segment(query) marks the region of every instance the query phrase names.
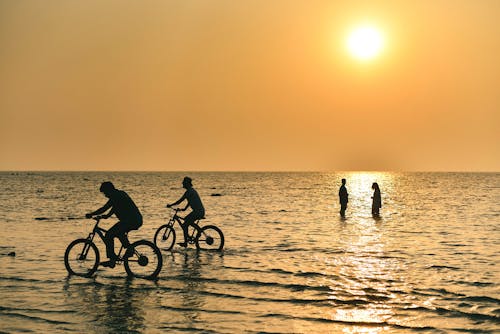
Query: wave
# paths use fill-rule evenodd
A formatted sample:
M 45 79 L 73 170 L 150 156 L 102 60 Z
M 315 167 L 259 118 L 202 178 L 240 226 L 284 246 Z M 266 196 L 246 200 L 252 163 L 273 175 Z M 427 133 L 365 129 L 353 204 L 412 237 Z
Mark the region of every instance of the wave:
M 174 311 L 185 312 L 202 312 L 216 314 L 244 314 L 244 312 L 227 310 L 213 310 L 202 308 L 185 308 L 181 307 L 165 306 L 160 306 L 159 308 L 161 309 Z
M 286 289 L 293 293 L 305 291 L 318 291 L 322 293 L 318 296 L 326 296 L 317 298 L 276 298 L 271 296 L 277 295 L 274 292 L 262 293 L 262 297 L 240 295 L 225 292 L 207 291 L 198 290 L 193 292 L 202 295 L 217 297 L 235 299 L 243 299 L 255 301 L 261 301 L 277 303 L 287 303 L 297 305 L 304 305 L 302 304 L 321 306 L 334 306 L 338 305 L 357 306 L 383 302 L 390 300 L 391 297 L 383 295 L 368 294 L 360 296 L 348 294 L 343 299 L 335 298 L 333 293 L 337 292 L 326 286 L 310 286 L 295 284 L 286 284 L 244 281 L 207 279 L 196 279 L 196 281 L 211 282 L 215 282 L 225 284 L 244 284 L 248 286 L 259 287 L 276 287 Z M 162 287 L 159 289 L 163 290 L 184 292 L 184 290 L 179 288 Z
M 268 246 L 259 248 L 259 251 L 268 252 L 278 252 L 287 253 L 300 252 L 311 253 L 320 252 L 326 255 L 338 254 L 342 254 L 346 253 L 347 254 L 351 253 L 344 250 L 338 249 L 327 249 L 316 247 L 311 247 L 307 248 L 303 247 L 289 247 L 295 243 L 282 243 L 274 246 Z M 352 252 L 352 254 L 357 254 L 359 253 Z
M 495 298 L 486 296 L 470 296 L 462 298 L 459 300 L 471 302 L 486 303 L 493 303 L 499 305 L 500 305 L 500 299 Z
M 476 286 L 480 287 L 489 286 L 495 285 L 495 283 L 491 282 L 477 282 L 459 281 L 451 281 L 459 284 L 468 285 L 472 286 Z
M 335 299 L 330 297 L 324 298 L 274 298 L 272 293 L 265 294 L 261 297 L 253 296 L 247 296 L 222 292 L 196 290 L 198 291 L 191 291 L 199 295 L 214 297 L 243 300 L 247 300 L 255 302 L 267 302 L 283 304 L 302 305 L 306 304 L 307 305 L 323 306 L 330 307 L 336 305 L 347 305 L 352 306 L 365 305 L 375 302 L 370 300 L 358 299 L 347 300 Z M 163 287 L 159 287 L 160 290 L 183 293 L 185 290 L 181 288 Z
M 451 292 L 443 288 L 439 289 L 434 288 L 430 288 L 428 289 L 415 289 L 411 290 L 412 295 L 413 294 L 425 296 L 445 296 L 445 295 L 459 298 L 460 297 L 465 297 L 466 295 L 458 293 Z
M 449 318 L 465 318 L 476 322 L 479 321 L 488 321 L 496 323 L 500 322 L 500 316 L 486 314 L 482 313 L 478 313 L 468 312 L 440 307 L 433 308 L 421 306 L 416 306 L 418 307 L 414 307 L 402 308 L 405 310 L 409 310 L 435 314 Z
M 467 318 L 473 321 L 489 321 L 497 323 L 500 321 L 500 316 L 490 315 L 479 313 L 466 312 L 458 310 L 454 310 L 438 307 L 435 311 L 440 315 L 444 315 L 448 317 L 455 318 Z
M 278 313 L 272 313 L 270 314 L 263 315 L 259 317 L 266 318 L 280 318 L 286 320 L 299 320 L 311 322 L 315 322 L 337 324 L 357 326 L 368 327 L 391 327 L 395 329 L 403 329 L 417 331 L 433 331 L 438 329 L 430 326 L 424 326 L 420 327 L 416 326 L 407 326 L 393 323 L 386 321 L 375 322 L 361 321 L 351 321 L 334 319 L 307 317 L 294 316 Z
M 291 290 L 292 291 L 303 291 L 307 290 L 320 291 L 333 291 L 327 286 L 314 286 L 299 284 L 288 284 L 273 282 L 267 282 L 248 280 L 228 280 L 213 278 L 208 278 L 196 277 L 180 275 L 180 276 L 171 277 L 168 279 L 172 280 L 185 281 L 187 280 L 197 282 L 214 283 L 219 284 L 238 285 L 242 285 L 254 287 L 274 287 Z
M 440 269 L 457 270 L 461 270 L 461 268 L 451 266 L 441 265 L 433 265 L 425 268 L 428 269 L 435 269 L 440 270 Z
M 274 273 L 278 274 L 294 276 L 299 277 L 320 277 L 330 279 L 341 279 L 338 275 L 319 273 L 321 272 L 314 272 L 302 271 L 294 272 L 281 269 L 277 268 L 263 270 L 241 267 L 227 266 L 223 266 L 224 269 L 228 269 L 248 273 L 254 273 L 265 274 Z
M 60 325 L 65 325 L 72 324 L 72 323 L 64 321 L 53 320 L 35 316 L 31 316 L 23 314 L 18 313 L 6 312 L 2 312 L 3 317 L 4 316 L 16 318 L 20 318 L 22 321 L 29 320 L 38 322 L 42 322 L 51 324 Z
M 17 282 L 36 283 L 59 283 L 63 280 L 42 280 L 29 278 L 11 277 L 0 277 L 0 281 L 12 281 Z
M 163 326 L 157 327 L 161 330 L 168 331 L 168 332 L 172 331 L 179 332 L 197 332 L 205 334 L 218 333 L 220 333 L 218 331 L 214 331 L 206 329 L 206 327 L 204 326 L 200 328 L 197 328 L 192 325 L 191 324 L 189 328 L 177 326 Z
M 0 306 L 0 311 L 17 312 L 17 311 L 26 312 L 35 312 L 44 313 L 65 314 L 73 314 L 78 313 L 77 311 L 73 310 L 44 310 L 33 308 L 20 308 L 6 307 Z

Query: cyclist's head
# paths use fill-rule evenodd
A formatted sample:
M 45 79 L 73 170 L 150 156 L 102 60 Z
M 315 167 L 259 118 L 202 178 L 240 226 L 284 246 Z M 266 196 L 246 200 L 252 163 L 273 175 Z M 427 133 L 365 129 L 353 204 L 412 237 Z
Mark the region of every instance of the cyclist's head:
M 184 188 L 187 188 L 192 187 L 192 179 L 188 177 L 184 177 L 183 181 L 182 183 Z
M 347 184 L 346 183 L 346 179 L 344 178 L 341 180 L 343 185 Z
M 114 191 L 115 189 L 114 185 L 111 182 L 107 181 L 105 182 L 103 182 L 100 187 L 100 191 L 106 195 L 107 195 Z

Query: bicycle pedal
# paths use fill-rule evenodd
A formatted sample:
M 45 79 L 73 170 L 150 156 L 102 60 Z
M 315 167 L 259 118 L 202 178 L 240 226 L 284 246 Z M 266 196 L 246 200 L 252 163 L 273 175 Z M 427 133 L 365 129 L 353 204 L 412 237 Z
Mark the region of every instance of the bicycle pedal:
M 105 262 L 101 262 L 100 265 L 104 267 L 110 268 L 114 268 L 116 265 L 117 261 L 113 262 L 114 261 L 103 261 Z

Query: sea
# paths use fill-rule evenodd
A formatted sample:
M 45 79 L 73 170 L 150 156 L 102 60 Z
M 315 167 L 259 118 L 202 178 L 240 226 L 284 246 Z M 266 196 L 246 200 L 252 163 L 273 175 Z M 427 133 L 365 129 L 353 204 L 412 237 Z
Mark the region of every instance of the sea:
M 0 172 L 0 333 L 500 333 L 500 173 L 318 172 Z M 100 268 L 92 278 L 68 276 L 63 260 L 65 249 L 72 240 L 87 236 L 94 224 L 83 215 L 102 206 L 107 200 L 99 191 L 100 182 L 110 181 L 130 195 L 144 215 L 144 226 L 128 235 L 131 240 L 152 239 L 157 228 L 167 222 L 172 212 L 164 207 L 183 195 L 182 178 L 189 175 L 206 208 L 206 219 L 201 223 L 219 226 L 226 236 L 223 252 L 198 252 L 194 247 L 182 248 L 176 245 L 172 251 L 162 252 L 163 268 L 156 280 L 128 279 L 124 267 Z M 379 218 L 371 215 L 372 182 L 380 184 L 382 206 Z M 346 178 L 349 202 L 345 218 L 340 217 L 338 193 L 342 178 Z M 95 240 L 103 258 L 105 253 L 102 242 Z M 107 219 L 102 227 L 110 227 L 117 219 Z

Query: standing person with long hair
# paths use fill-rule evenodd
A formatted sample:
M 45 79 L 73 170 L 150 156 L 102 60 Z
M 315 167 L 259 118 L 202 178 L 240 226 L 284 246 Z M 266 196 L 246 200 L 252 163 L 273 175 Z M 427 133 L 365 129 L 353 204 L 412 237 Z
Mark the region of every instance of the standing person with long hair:
M 382 206 L 381 199 L 381 195 L 378 183 L 374 182 L 372 185 L 372 188 L 374 191 L 372 198 L 372 215 L 375 216 L 379 216 L 379 211 Z

